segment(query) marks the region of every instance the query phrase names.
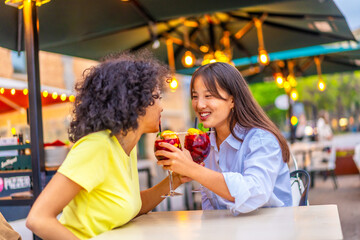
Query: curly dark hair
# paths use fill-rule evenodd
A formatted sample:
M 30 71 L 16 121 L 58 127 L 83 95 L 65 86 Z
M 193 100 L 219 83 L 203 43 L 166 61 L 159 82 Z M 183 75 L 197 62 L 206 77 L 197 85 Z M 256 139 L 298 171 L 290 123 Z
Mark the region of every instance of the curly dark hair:
M 75 142 L 87 134 L 107 129 L 111 130 L 112 134 L 116 134 L 121 133 L 125 135 L 129 131 L 138 129 L 138 117 L 145 115 L 147 106 L 154 104 L 154 100 L 153 93 L 156 88 L 162 89 L 164 81 L 169 78 L 169 70 L 164 64 L 157 60 L 147 50 L 142 52 L 132 53 L 128 52 L 110 55 L 99 64 L 84 71 L 83 76 L 85 81 L 79 82 L 74 86 L 77 93 L 74 105 L 73 116 L 68 133 L 70 141 Z

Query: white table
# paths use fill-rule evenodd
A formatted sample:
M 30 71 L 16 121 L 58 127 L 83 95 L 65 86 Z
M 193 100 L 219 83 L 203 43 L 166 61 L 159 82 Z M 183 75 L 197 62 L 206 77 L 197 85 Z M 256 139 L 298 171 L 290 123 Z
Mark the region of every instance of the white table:
M 343 237 L 337 207 L 336 205 L 316 205 L 312 206 L 275 208 L 262 208 L 251 213 L 233 217 L 228 210 L 196 211 L 152 212 L 141 216 L 133 220 L 127 224 L 117 229 L 102 234 L 92 239 L 101 240 L 123 239 L 130 240 L 141 240 L 145 239 L 168 240 L 187 240 L 192 239 L 201 240 L 218 239 L 216 240 L 249 239 L 272 239 L 281 240 L 304 239 L 308 240 L 315 239 L 342 239 Z

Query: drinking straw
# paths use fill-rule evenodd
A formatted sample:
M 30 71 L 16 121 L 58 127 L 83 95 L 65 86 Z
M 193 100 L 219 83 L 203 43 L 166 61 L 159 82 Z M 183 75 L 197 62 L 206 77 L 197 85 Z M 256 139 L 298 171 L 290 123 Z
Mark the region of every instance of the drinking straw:
M 161 119 L 159 122 L 159 132 L 162 132 L 161 125 Z
M 197 117 L 195 117 L 194 126 L 195 130 L 197 127 L 197 119 L 198 121 Z

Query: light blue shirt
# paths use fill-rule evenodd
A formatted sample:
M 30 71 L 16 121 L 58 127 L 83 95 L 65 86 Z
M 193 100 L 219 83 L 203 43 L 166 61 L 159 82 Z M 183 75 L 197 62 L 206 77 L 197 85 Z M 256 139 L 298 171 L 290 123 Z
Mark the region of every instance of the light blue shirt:
M 211 150 L 209 155 L 205 160 L 205 167 L 222 173 L 230 192 L 231 196 L 235 198 L 235 202 L 231 202 L 202 187 L 202 209 L 206 210 L 215 209 L 229 209 L 233 215 L 249 212 L 261 207 L 277 207 L 292 206 L 292 200 L 289 170 L 287 164 L 283 161 L 281 148 L 275 136 L 269 132 L 261 129 L 255 128 L 251 129 L 247 132 L 237 124 L 234 129 L 236 134 L 243 142 L 239 141 L 231 134 L 226 138 L 220 146 L 220 151 L 217 147 L 214 133 L 210 134 Z

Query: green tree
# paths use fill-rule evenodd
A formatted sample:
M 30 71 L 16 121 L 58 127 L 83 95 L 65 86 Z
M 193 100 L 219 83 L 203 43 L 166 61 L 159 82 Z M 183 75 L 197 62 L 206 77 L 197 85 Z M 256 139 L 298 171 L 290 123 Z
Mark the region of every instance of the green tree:
M 284 94 L 284 90 L 277 87 L 277 85 L 273 82 L 262 82 L 264 83 L 260 83 L 250 84 L 250 89 L 254 97 L 262 108 L 263 108 L 272 121 L 281 129 L 285 128 L 286 122 L 286 115 L 287 111 L 285 110 L 281 110 L 275 107 L 274 103 L 276 98 L 281 95 Z

